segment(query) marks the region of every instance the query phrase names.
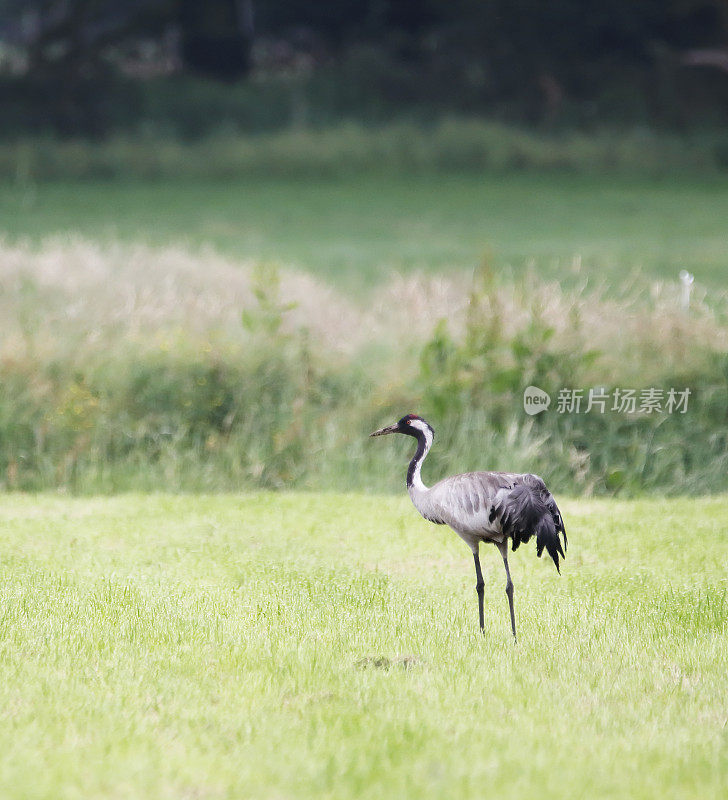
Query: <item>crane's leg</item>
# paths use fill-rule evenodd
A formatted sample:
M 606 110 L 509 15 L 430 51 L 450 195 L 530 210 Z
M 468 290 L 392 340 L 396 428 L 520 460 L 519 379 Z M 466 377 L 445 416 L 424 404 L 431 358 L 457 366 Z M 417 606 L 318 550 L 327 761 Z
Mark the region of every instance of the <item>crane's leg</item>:
M 506 588 L 505 590 L 508 598 L 511 622 L 514 639 L 516 639 L 516 631 L 513 596 L 514 594 L 514 587 L 509 568 L 507 555 L 508 551 L 507 540 L 497 546 L 502 557 L 507 577 Z
M 473 553 L 477 580 L 476 585 L 476 591 L 478 596 L 479 610 L 479 623 L 481 632 L 484 632 L 484 581 L 481 569 L 478 550 L 478 544 L 475 543 Z

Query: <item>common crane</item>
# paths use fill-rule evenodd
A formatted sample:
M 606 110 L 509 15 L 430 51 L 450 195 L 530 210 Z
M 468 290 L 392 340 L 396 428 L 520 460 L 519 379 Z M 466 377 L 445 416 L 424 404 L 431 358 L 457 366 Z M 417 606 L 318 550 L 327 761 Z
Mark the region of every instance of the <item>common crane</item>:
M 429 488 L 424 485 L 421 476 L 421 466 L 434 440 L 434 430 L 423 418 L 409 413 L 393 425 L 374 431 L 370 436 L 399 433 L 411 436 L 417 440 L 417 448 L 407 471 L 407 489 L 415 507 L 425 519 L 436 524 L 447 524 L 471 547 L 475 564 L 480 630 L 484 631 L 484 585 L 479 556 L 479 542 L 490 542 L 496 545 L 502 557 L 506 573 L 506 592 L 508 599 L 512 631 L 515 639 L 516 633 L 513 596 L 514 588 L 508 564 L 508 539 L 514 552 L 522 542 L 528 542 L 535 533 L 538 557 L 546 549 L 560 573 L 559 556 L 565 557 L 567 538 L 561 514 L 552 496 L 541 479 L 535 475 L 498 472 L 473 472 L 447 477 Z M 563 534 L 564 550 L 558 535 Z

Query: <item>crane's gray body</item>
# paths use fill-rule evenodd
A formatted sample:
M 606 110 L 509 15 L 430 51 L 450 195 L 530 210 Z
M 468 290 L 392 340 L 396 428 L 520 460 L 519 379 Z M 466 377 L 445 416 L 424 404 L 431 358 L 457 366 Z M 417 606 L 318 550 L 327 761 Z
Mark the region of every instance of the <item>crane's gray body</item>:
M 507 537 L 502 524 L 508 504 L 509 494 L 513 487 L 522 482 L 527 476 L 512 473 L 480 471 L 461 474 L 443 479 L 428 489 L 424 485 L 412 484 L 408 489 L 412 502 L 423 517 L 437 524 L 447 524 L 476 552 L 480 541 L 502 544 Z M 528 478 L 543 483 L 538 477 L 529 475 Z

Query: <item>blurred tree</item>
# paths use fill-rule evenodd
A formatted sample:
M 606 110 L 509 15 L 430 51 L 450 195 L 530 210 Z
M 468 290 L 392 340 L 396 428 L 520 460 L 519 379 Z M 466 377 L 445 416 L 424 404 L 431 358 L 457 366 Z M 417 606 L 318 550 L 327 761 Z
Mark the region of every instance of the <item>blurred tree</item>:
M 258 0 L 256 6 L 259 35 L 304 40 L 301 30 L 324 42 L 330 54 L 339 59 L 361 43 L 380 48 L 388 69 L 399 63 L 416 69 L 410 93 L 436 103 L 444 97 L 457 106 L 498 109 L 506 116 L 532 122 L 554 122 L 568 103 L 614 112 L 635 102 L 648 107 L 666 94 L 657 84 L 668 80 L 679 93 L 680 76 L 664 68 L 665 60 L 679 64 L 681 50 L 691 49 L 687 64 L 723 64 L 728 53 L 728 2 L 721 0 L 616 0 L 606 4 L 601 0 L 429 0 L 324 0 L 314 3 L 303 0 Z
M 67 0 L 0 0 L 0 30 L 4 39 L 13 41 L 24 49 L 27 72 L 45 72 L 49 69 L 60 70 L 69 77 L 99 72 L 120 47 L 140 38 L 157 39 L 170 25 L 178 25 L 182 35 L 182 59 L 186 68 L 220 77 L 240 77 L 248 72 L 250 64 L 250 49 L 253 32 L 253 0 L 208 0 L 204 3 L 192 0 Z
M 208 0 L 202 3 L 197 0 L 178 0 L 178 18 L 181 31 L 181 52 L 183 63 L 188 70 L 224 80 L 233 80 L 246 76 L 252 66 L 250 57 L 254 30 L 254 15 L 253 0 Z
M 110 0 L 0 0 L 0 27 L 3 39 L 13 41 L 24 49 L 27 72 L 58 70 L 70 76 L 81 73 L 89 74 L 98 69 L 108 55 L 109 50 L 132 37 L 159 35 L 169 15 L 174 0 L 131 0 L 121 3 Z
M 321 39 L 331 51 L 340 54 L 352 46 L 366 42 L 403 48 L 402 56 L 418 50 L 422 39 L 434 28 L 448 22 L 453 16 L 453 10 L 435 0 L 339 0 L 323 0 L 313 3 L 308 0 L 256 0 L 256 13 L 259 31 L 263 36 L 285 37 L 300 35 L 300 31 L 308 31 Z
M 3 39 L 16 45 L 20 50 L 23 67 L 21 81 L 7 87 L 7 93 L 25 96 L 30 125 L 43 123 L 62 132 L 102 133 L 110 110 L 105 101 L 118 102 L 118 70 L 113 61 L 121 46 L 135 38 L 160 36 L 168 16 L 171 0 L 128 0 L 124 4 L 108 0 L 0 0 L 0 24 Z
M 0 104 L 27 116 L 26 125 L 42 120 L 58 131 L 101 133 L 114 126 L 123 109 L 131 120 L 138 86 L 130 81 L 130 53 L 139 41 L 159 45 L 171 29 L 176 32 L 176 65 L 181 71 L 229 82 L 244 78 L 260 63 L 269 72 L 303 63 L 310 72 L 323 65 L 347 66 L 336 73 L 342 92 L 364 98 L 362 87 L 382 98 L 384 108 L 429 107 L 441 111 L 489 113 L 520 121 L 554 124 L 571 113 L 571 121 L 638 119 L 684 124 L 698 104 L 728 112 L 725 66 L 728 62 L 728 0 L 549 0 L 301 0 L 0 0 L 0 72 L 13 78 L 0 87 Z M 255 61 L 254 40 L 274 43 L 267 51 L 272 57 Z

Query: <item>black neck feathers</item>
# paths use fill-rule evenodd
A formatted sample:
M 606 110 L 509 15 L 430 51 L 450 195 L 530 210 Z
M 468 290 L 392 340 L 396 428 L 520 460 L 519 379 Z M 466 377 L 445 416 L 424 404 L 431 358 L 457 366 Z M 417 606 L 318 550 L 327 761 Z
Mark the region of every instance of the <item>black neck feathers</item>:
M 426 453 L 427 447 L 426 438 L 424 434 L 421 430 L 414 429 L 406 432 L 417 439 L 418 444 L 415 454 L 410 462 L 408 469 L 406 483 L 408 489 L 412 486 L 416 470 L 421 463 Z

